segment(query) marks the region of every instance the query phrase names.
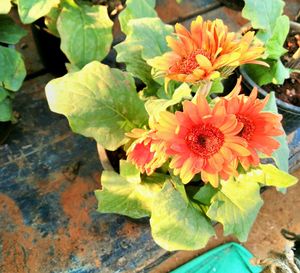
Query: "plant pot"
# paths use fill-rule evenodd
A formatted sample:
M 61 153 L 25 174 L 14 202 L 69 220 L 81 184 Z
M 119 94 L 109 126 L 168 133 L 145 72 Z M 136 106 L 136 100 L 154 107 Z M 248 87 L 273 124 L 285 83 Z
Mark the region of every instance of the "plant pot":
M 104 170 L 110 171 L 114 171 L 114 169 L 111 163 L 109 158 L 108 157 L 106 150 L 101 145 L 97 143 L 97 148 L 99 159 Z
M 223 4 L 227 7 L 235 10 L 240 11 L 243 9 L 244 5 L 245 5 L 244 0 L 218 0 L 219 2 Z
M 13 126 L 11 121 L 8 121 L 4 122 L 0 122 L 0 145 L 4 144 L 9 135 L 11 131 Z
M 276 102 L 278 110 L 279 113 L 282 114 L 283 118 L 282 124 L 286 134 L 288 134 L 296 130 L 300 127 L 300 107 L 298 106 L 293 105 L 276 98 Z M 242 65 L 239 69 L 239 73 L 243 76 L 242 84 L 246 91 L 250 92 L 253 88 L 253 87 L 257 87 L 259 95 L 260 99 L 261 98 L 265 97 L 268 93 L 263 87 L 258 86 L 252 79 L 247 72 L 245 67 Z M 292 30 L 297 30 L 295 31 L 300 32 L 300 24 L 291 21 L 290 25 Z
M 47 31 L 46 26 L 44 22 L 44 18 L 40 18 L 31 25 L 33 36 L 40 58 L 42 63 L 47 70 L 53 75 L 58 77 L 63 75 L 67 73 L 65 63 L 69 61 L 60 48 L 60 38 L 57 37 L 51 34 Z

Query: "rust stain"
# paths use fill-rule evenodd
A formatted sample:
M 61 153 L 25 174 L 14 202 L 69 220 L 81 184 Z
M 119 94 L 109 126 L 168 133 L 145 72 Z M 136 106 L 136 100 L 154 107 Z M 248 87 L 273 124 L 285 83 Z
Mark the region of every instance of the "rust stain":
M 140 231 L 142 231 L 138 228 L 138 224 L 130 222 L 126 222 L 120 230 L 119 229 L 117 233 L 120 237 L 121 236 L 127 237 L 133 239 L 140 237 L 141 233 Z
M 0 194 L 0 215 L 1 223 L 0 242 L 2 245 L 2 251 L 1 272 L 12 272 L 16 273 L 31 272 L 42 272 L 61 271 L 68 268 L 70 264 L 70 257 L 73 253 L 80 260 L 84 260 L 85 264 L 90 264 L 100 268 L 101 264 L 99 257 L 99 247 L 95 241 L 95 233 L 91 232 L 90 227 L 92 221 L 88 212 L 96 209 L 96 199 L 92 193 L 97 187 L 96 182 L 91 179 L 83 179 L 78 177 L 72 182 L 67 181 L 61 174 L 57 174 L 56 180 L 45 186 L 40 181 L 41 189 L 41 194 L 63 189 L 61 196 L 62 213 L 65 213 L 69 219 L 67 228 L 62 227 L 54 234 L 49 233 L 44 237 L 34 226 L 29 226 L 25 225 L 22 213 L 16 203 L 10 198 L 4 194 Z M 98 236 L 97 240 L 101 242 L 101 237 Z
M 180 8 L 185 9 L 185 4 L 183 7 L 180 7 L 180 5 L 171 0 L 162 0 L 164 1 L 159 1 L 164 3 L 160 3 L 156 6 L 156 10 L 159 16 L 164 22 L 168 22 L 176 19 L 185 13 L 180 10 L 182 9 Z

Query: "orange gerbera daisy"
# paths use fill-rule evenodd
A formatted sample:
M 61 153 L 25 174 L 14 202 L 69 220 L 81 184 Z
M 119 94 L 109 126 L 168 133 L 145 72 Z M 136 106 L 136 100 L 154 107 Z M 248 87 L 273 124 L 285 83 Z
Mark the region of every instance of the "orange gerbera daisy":
M 157 126 L 157 135 L 165 141 L 167 145 L 166 153 L 173 157 L 170 163 L 170 168 L 174 169 L 174 174 L 179 175 L 184 184 L 189 182 L 195 174 L 200 173 L 203 181 L 209 182 L 216 187 L 218 186 L 219 178 L 227 179 L 232 175 L 237 175 L 236 169 L 237 165 L 237 156 L 247 156 L 251 154 L 246 147 L 247 144 L 245 140 L 237 135 L 241 130 L 243 126 L 234 115 L 226 113 L 224 105 L 217 103 L 212 111 L 203 95 L 199 95 L 195 103 L 188 101 L 183 102 L 183 112 L 178 111 L 174 114 L 165 111 L 161 113 Z
M 127 151 L 127 159 L 133 163 L 140 171 L 142 173 L 146 172 L 147 175 L 151 175 L 155 170 L 163 165 L 166 161 L 168 157 L 165 152 L 166 148 L 164 142 L 156 136 L 155 130 L 148 131 L 143 129 L 136 128 L 126 135 L 132 138 L 136 139 L 131 145 Z
M 189 82 L 193 83 L 204 80 L 212 80 L 219 77 L 227 77 L 238 65 L 246 63 L 254 63 L 266 65 L 266 63 L 255 60 L 261 57 L 264 51 L 263 47 L 259 45 L 255 45 L 253 41 L 254 37 L 254 32 L 248 32 L 239 40 L 235 32 L 228 32 L 228 27 L 219 19 L 212 21 L 203 21 L 202 17 L 198 16 L 196 20 L 192 22 L 190 31 L 180 24 L 175 24 L 175 29 L 177 38 L 167 37 L 168 44 L 172 51 L 148 61 L 149 64 L 157 70 L 157 75 L 162 75 L 168 78 L 183 82 Z
M 251 154 L 247 156 L 239 156 L 239 160 L 244 168 L 247 169 L 251 166 L 258 166 L 259 162 L 259 157 L 257 153 L 258 151 L 270 156 L 271 156 L 274 151 L 280 147 L 280 143 L 272 137 L 284 134 L 281 124 L 282 115 L 267 112 L 263 112 L 263 109 L 267 103 L 270 95 L 267 95 L 264 100 L 257 99 L 257 88 L 254 88 L 249 96 L 243 95 L 239 95 L 241 88 L 241 77 L 232 92 L 227 96 L 221 100 L 226 109 L 227 113 L 236 115 L 238 121 L 243 124 L 243 128 L 239 135 L 241 137 L 246 140 L 248 144 L 248 148 L 251 152 Z

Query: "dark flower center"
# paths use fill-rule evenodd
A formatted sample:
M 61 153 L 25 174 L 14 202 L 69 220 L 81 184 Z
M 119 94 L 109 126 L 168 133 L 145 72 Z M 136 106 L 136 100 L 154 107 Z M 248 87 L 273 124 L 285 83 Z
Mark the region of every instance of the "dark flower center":
M 200 125 L 193 127 L 187 134 L 185 138 L 186 144 L 191 150 L 193 152 L 203 158 L 209 158 L 220 150 L 224 142 L 224 136 L 222 132 L 217 128 L 209 124 L 200 124 Z
M 239 134 L 237 135 L 243 138 L 248 141 L 252 138 L 253 135 L 256 128 L 256 127 L 253 121 L 246 117 L 242 115 L 237 115 L 237 120 L 242 123 L 243 123 L 243 128 Z

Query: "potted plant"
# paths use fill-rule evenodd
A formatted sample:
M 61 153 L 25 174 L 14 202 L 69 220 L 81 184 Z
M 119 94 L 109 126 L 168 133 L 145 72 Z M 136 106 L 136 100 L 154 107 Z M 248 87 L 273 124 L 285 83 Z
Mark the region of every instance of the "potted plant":
M 243 84 L 251 90 L 255 85 L 258 89 L 260 94 L 263 97 L 271 91 L 275 91 L 278 110 L 283 116 L 283 125 L 287 133 L 292 132 L 300 126 L 300 61 L 300 24 L 294 22 L 290 22 L 287 16 L 282 15 L 284 5 L 284 1 L 280 0 L 270 1 L 266 3 L 261 1 L 251 0 L 246 0 L 242 14 L 245 18 L 249 19 L 253 28 L 257 31 L 256 36 L 265 45 L 266 49 L 263 59 L 269 64 L 268 68 L 251 64 L 241 67 L 240 71 L 243 77 Z
M 94 60 L 102 60 L 106 57 L 110 50 L 113 39 L 113 32 L 112 34 L 113 23 L 109 17 L 108 8 L 112 17 L 122 6 L 121 0 L 107 0 L 103 1 L 81 0 L 67 0 L 35 1 L 21 0 L 17 2 L 19 15 L 22 23 L 27 24 L 32 24 L 32 28 L 38 51 L 44 65 L 49 71 L 55 75 L 62 75 L 66 73 L 65 63 L 69 62 L 68 69 L 73 70 L 81 69 L 84 65 Z
M 253 41 L 254 33 L 249 31 L 243 38 L 229 31 L 221 20 L 205 21 L 200 17 L 192 22 L 190 31 L 177 23 L 175 27 L 176 33 L 152 13 L 153 17 L 131 18 L 122 28 L 127 35 L 126 39 L 115 47 L 118 60 L 126 63 L 127 72 L 109 67 L 97 61 L 89 63 L 80 70 L 49 82 L 46 87 L 46 95 L 51 111 L 66 115 L 73 131 L 96 140 L 102 157 L 104 149 L 111 151 L 123 150 L 118 172 L 109 167 L 102 173 L 101 188 L 95 192 L 99 205 L 98 210 L 102 213 L 118 213 L 134 218 L 149 217 L 154 240 L 162 247 L 168 250 L 189 250 L 202 248 L 214 233 L 213 223 L 217 222 L 223 225 L 225 234 L 233 234 L 242 241 L 246 240 L 250 229 L 263 202 L 260 196 L 260 188 L 267 185 L 285 188 L 296 183 L 297 179 L 287 173 L 288 165 L 288 149 L 276 107 L 274 93 L 269 94 L 264 100 L 258 100 L 255 87 L 250 96 L 240 95 L 241 79 L 230 94 L 222 98 L 210 99 L 209 94 L 220 90 L 220 78 L 228 76 L 237 66 L 247 63 L 266 64 L 256 59 L 262 56 L 264 48 Z M 133 76 L 144 82 L 145 88 L 137 92 Z M 272 158 L 276 165 L 261 163 L 260 158 Z
M 4 142 L 10 131 L 12 123 L 16 122 L 16 119 L 13 113 L 12 102 L 16 92 L 18 91 L 21 86 L 26 74 L 24 63 L 20 53 L 15 50 L 14 46 L 27 32 L 14 23 L 14 22 L 7 14 L 10 10 L 11 6 L 9 1 L 0 2 L 0 68 L 1 66 L 0 75 L 0 144 Z

